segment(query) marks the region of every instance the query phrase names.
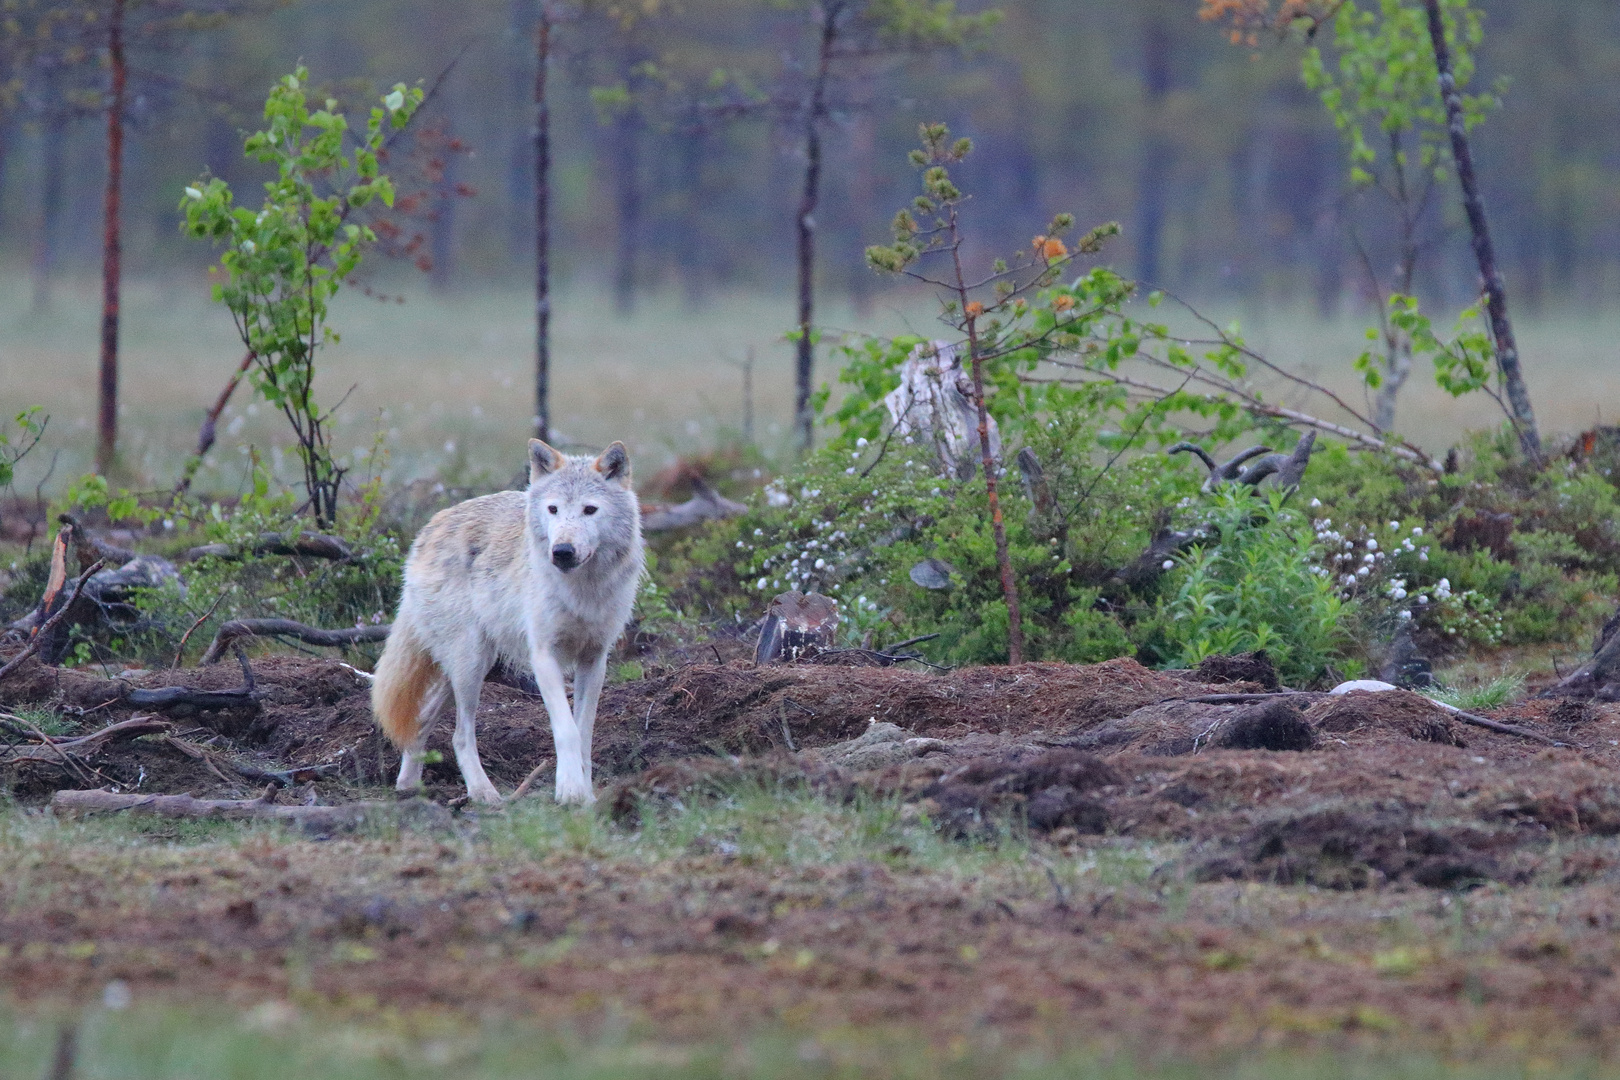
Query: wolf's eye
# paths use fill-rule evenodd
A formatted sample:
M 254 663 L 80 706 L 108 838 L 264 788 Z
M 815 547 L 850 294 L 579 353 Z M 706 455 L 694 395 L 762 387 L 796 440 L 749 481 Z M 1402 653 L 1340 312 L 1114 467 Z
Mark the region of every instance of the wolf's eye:
M 558 513 L 558 506 L 553 504 L 548 506 L 548 512 L 554 515 Z
M 587 505 L 583 507 L 583 513 L 586 515 L 593 515 L 598 511 L 598 507 L 593 505 Z

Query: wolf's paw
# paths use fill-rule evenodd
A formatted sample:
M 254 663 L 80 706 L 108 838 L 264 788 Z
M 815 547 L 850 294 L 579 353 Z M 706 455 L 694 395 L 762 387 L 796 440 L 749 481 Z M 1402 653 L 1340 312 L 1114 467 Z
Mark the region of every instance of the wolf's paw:
M 469 787 L 468 793 L 471 800 L 484 805 L 497 806 L 503 804 L 503 799 L 493 785 L 487 783 L 476 787 Z
M 595 802 L 595 797 L 589 784 L 580 777 L 566 779 L 559 777 L 556 788 L 556 801 L 560 804 L 589 805 Z

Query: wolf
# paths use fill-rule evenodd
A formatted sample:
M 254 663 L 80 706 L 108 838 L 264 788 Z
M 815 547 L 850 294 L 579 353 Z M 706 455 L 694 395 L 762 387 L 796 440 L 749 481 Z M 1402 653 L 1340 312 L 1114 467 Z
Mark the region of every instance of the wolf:
M 407 557 L 400 605 L 372 684 L 372 708 L 378 724 L 403 755 L 396 788 L 409 791 L 420 784 L 426 744 L 447 696 L 453 697 L 457 719 L 452 745 L 471 800 L 498 805 L 502 799 L 482 768 L 476 745 L 475 720 L 482 682 L 496 661 L 532 671 L 548 713 L 556 756 L 556 801 L 563 803 L 593 802 L 590 746 L 608 652 L 629 620 L 645 564 L 638 500 L 632 491 L 629 455 L 618 441 L 594 458 L 566 456 L 535 438 L 529 442 L 529 482 L 526 491 L 508 491 L 471 499 L 437 513 L 415 538 Z M 565 674 L 573 673 L 572 708 L 565 687 Z

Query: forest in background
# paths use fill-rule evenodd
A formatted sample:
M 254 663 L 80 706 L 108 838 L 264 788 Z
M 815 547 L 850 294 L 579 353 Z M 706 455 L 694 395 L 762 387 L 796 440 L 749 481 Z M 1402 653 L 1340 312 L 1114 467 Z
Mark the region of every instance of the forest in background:
M 827 193 L 817 214 L 821 282 L 862 306 L 881 285 L 860 260 L 910 181 L 893 147 L 907 145 L 919 120 L 942 118 L 980 147 L 961 175 L 978 197 L 979 237 L 997 242 L 1036 232 L 1057 208 L 1075 211 L 1081 222 L 1120 220 L 1126 236 L 1109 254 L 1131 276 L 1194 296 L 1313 306 L 1325 315 L 1372 295 L 1359 246 L 1380 270 L 1392 259 L 1391 216 L 1375 192 L 1352 192 L 1338 136 L 1320 103 L 1301 83 L 1296 43 L 1230 44 L 1223 29 L 1199 21 L 1192 0 L 1009 3 L 982 50 L 875 66 L 871 77 L 848 85 L 827 140 Z M 306 1 L 239 13 L 214 28 L 130 42 L 130 119 L 124 188 L 126 272 L 138 276 L 207 263 L 208 253 L 180 234 L 174 205 L 202 167 L 236 185 L 257 180 L 239 150 L 271 80 L 301 58 L 321 91 L 355 104 L 397 80 L 437 87 L 414 138 L 421 211 L 395 247 L 447 292 L 532 276 L 534 0 L 447 4 Z M 692 123 L 652 102 L 651 84 L 726 73 L 737 84 L 790 85 L 814 50 L 804 5 L 691 0 L 589 8 L 558 25 L 554 65 L 555 259 L 561 278 L 610 286 L 622 314 L 644 293 L 676 285 L 695 304 L 711 289 L 791 285 L 800 140 L 769 115 Z M 1489 1 L 1477 88 L 1510 73 L 1503 102 L 1475 139 L 1508 286 L 1523 309 L 1608 306 L 1620 285 L 1620 12 L 1605 0 Z M 11 267 L 29 266 L 39 310 L 50 309 L 52 278 L 91 272 L 97 263 L 105 129 L 96 92 L 105 75 L 94 55 L 16 86 L 0 118 L 0 250 Z M 1434 304 L 1460 305 L 1474 298 L 1476 274 L 1452 199 L 1429 206 L 1416 290 Z

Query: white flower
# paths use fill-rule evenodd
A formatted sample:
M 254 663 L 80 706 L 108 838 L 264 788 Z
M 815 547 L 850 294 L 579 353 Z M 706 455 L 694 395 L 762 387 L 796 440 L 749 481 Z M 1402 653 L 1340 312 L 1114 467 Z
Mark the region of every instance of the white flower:
M 768 582 L 765 577 L 761 577 L 756 584 L 756 588 L 761 591 L 767 588 Z
M 242 241 L 240 248 L 244 253 L 253 254 L 256 250 L 256 245 L 254 241 L 250 239 Z
M 737 541 L 735 546 L 739 549 L 742 549 L 746 546 L 742 540 Z
M 190 198 L 196 200 L 200 200 L 203 196 L 203 192 L 199 189 L 193 186 L 187 186 L 184 190 L 185 195 Z
M 815 569 L 824 569 L 826 566 L 826 561 L 822 558 L 816 558 L 814 565 Z
M 1427 605 L 1429 602 L 1429 598 L 1427 595 L 1419 594 L 1417 598 L 1417 603 L 1420 605 Z
M 404 101 L 404 95 L 402 91 L 396 89 L 384 97 L 383 102 L 390 112 L 397 112 L 403 107 Z
M 1398 530 L 1401 524 L 1397 521 L 1389 521 L 1389 528 L 1392 530 Z
M 863 448 L 868 445 L 868 440 L 864 437 L 859 437 L 856 441 L 856 447 Z
M 1412 618 L 1412 611 L 1403 609 L 1398 614 L 1398 618 L 1401 620 L 1408 620 Z
M 1370 565 L 1376 561 L 1374 554 L 1370 553 L 1364 555 L 1362 559 L 1363 563 Z
M 1370 538 L 1367 542 L 1367 547 L 1369 551 L 1377 551 L 1379 546 L 1376 540 Z
M 762 528 L 756 528 L 754 531 L 754 537 L 763 537 L 763 532 Z
M 1319 498 L 1313 498 L 1309 504 L 1310 508 L 1319 508 L 1322 504 Z
M 846 475 L 854 475 L 857 470 L 853 467 L 848 467 L 845 471 Z
M 1371 568 L 1367 566 L 1363 566 L 1357 570 L 1356 575 L 1359 578 L 1364 578 L 1370 575 Z
M 1166 559 L 1162 564 L 1161 569 L 1168 571 L 1174 568 L 1174 561 L 1170 559 Z
M 1417 536 L 1423 536 L 1423 529 L 1420 527 L 1414 527 L 1412 530 L 1412 535 Z

